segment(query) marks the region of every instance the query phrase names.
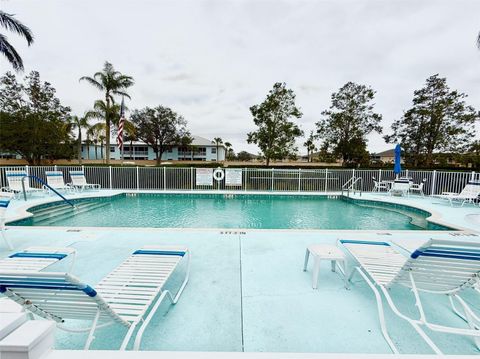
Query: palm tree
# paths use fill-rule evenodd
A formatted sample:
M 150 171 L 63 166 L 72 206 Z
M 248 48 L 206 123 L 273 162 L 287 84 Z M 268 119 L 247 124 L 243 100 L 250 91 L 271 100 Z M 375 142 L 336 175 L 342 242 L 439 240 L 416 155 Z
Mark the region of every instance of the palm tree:
M 101 149 L 102 159 L 106 159 L 106 161 L 109 161 L 110 155 L 110 129 L 111 125 L 118 125 L 120 105 L 113 103 L 108 107 L 105 101 L 101 100 L 96 100 L 92 110 L 86 112 L 85 115 L 88 119 L 92 119 L 101 120 L 101 123 L 97 123 L 92 126 L 92 130 L 91 134 L 95 134 L 97 141 L 100 134 L 100 131 L 105 137 L 105 143 L 107 143 L 107 138 L 109 143 L 105 145 L 106 148 L 105 153 L 106 157 L 103 156 L 104 152 L 103 148 Z M 110 126 L 107 126 L 107 119 L 109 120 Z M 104 143 L 102 140 L 102 145 Z
M 88 119 L 85 115 L 84 117 L 73 116 L 71 118 L 71 126 L 73 131 L 76 127 L 78 129 L 77 142 L 77 151 L 78 159 L 80 166 L 82 163 L 82 129 L 87 129 L 89 128 Z M 88 144 L 87 146 L 87 154 L 88 152 Z
M 231 149 L 232 145 L 232 144 L 228 142 L 225 142 L 224 144 L 226 148 L 227 155 L 227 159 L 230 159 L 229 154 L 230 156 L 230 152 L 233 152 L 232 147 Z
M 219 137 L 215 137 L 217 138 L 214 138 L 212 142 L 216 145 L 216 160 L 218 163 L 218 154 L 219 144 L 220 146 L 223 142 L 221 138 Z
M 311 130 L 310 135 L 307 139 L 307 140 L 303 145 L 306 147 L 307 151 L 307 162 L 312 162 L 311 155 L 316 149 L 316 147 L 314 143 L 315 137 L 313 133 Z
M 102 147 L 101 150 L 101 156 L 102 160 L 104 158 L 103 153 L 103 142 L 105 139 L 106 127 L 105 123 L 104 123 L 98 122 L 100 123 L 96 123 L 89 128 L 88 133 L 93 139 L 93 142 L 95 146 L 95 159 L 98 159 L 98 143 L 100 142 Z M 91 112 L 87 112 L 87 117 L 88 115 Z
M 0 10 L 0 26 L 17 34 L 26 39 L 28 46 L 30 46 L 33 42 L 33 35 L 30 29 L 19 21 L 14 18 L 14 15 L 8 14 Z M 8 41 L 6 36 L 0 33 L 0 51 L 7 59 L 16 71 L 23 71 L 24 68 L 22 59 L 15 49 Z
M 137 135 L 136 128 L 134 124 L 131 121 L 125 120 L 124 125 L 124 140 L 130 142 L 130 159 L 133 159 L 133 141 L 137 141 L 138 140 Z
M 84 76 L 80 78 L 80 81 L 84 80 L 105 93 L 104 109 L 106 130 L 105 136 L 106 138 L 106 163 L 109 164 L 110 160 L 110 129 L 114 112 L 110 111 L 111 106 L 115 103 L 113 95 L 120 95 L 129 98 L 131 97 L 126 93 L 126 89 L 134 84 L 133 78 L 116 71 L 111 63 L 105 62 L 103 70 L 94 74 L 93 77 Z

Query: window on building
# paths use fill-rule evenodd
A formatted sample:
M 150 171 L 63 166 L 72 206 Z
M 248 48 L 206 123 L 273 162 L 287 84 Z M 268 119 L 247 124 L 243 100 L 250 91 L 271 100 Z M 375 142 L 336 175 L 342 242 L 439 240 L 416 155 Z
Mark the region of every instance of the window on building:
M 110 152 L 115 152 L 115 146 L 110 146 Z
M 218 153 L 217 152 L 215 147 L 212 147 L 211 149 L 211 153 L 214 154 Z

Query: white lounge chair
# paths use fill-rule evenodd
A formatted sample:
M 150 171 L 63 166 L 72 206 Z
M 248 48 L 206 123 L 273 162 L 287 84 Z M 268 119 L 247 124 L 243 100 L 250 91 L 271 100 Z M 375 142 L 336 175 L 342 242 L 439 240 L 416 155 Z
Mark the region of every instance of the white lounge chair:
M 0 232 L 4 242 L 9 249 L 13 249 L 13 248 L 5 233 L 5 231 L 6 211 L 14 194 L 10 192 L 0 192 Z
M 22 180 L 28 175 L 25 171 L 5 171 L 8 186 L 1 189 L 2 191 L 11 192 L 17 195 L 23 192 L 22 181 L 24 184 L 24 188 L 26 193 L 44 193 L 43 189 L 32 187 L 30 187 L 29 179 Z
M 82 191 L 86 189 L 94 189 L 98 190 L 101 188 L 100 184 L 93 184 L 87 183 L 85 176 L 83 171 L 70 171 L 70 174 L 72 182 L 71 184 L 74 188 L 79 190 Z
M 459 292 L 468 288 L 473 289 L 477 282 L 480 274 L 480 243 L 448 240 L 430 240 L 415 251 L 407 258 L 389 244 L 385 242 L 350 240 L 339 240 L 339 245 L 347 250 L 353 257 L 358 265 L 354 268 L 349 276 L 350 281 L 355 273 L 359 273 L 375 294 L 382 333 L 393 352 L 398 353 L 397 349 L 390 337 L 387 330 L 380 291 L 384 295 L 390 307 L 395 314 L 409 323 L 433 350 L 437 354 L 442 354 L 440 350 L 424 331 L 421 327 L 423 326 L 433 331 L 451 334 L 468 336 L 473 338 L 476 345 L 480 350 L 480 319 L 460 296 Z M 461 306 L 464 317 L 468 324 L 468 328 L 461 328 L 436 324 L 432 323 L 427 319 L 420 296 L 421 292 L 448 295 L 451 301 L 456 300 Z M 395 285 L 400 285 L 410 288 L 415 300 L 419 315 L 418 319 L 414 319 L 400 312 L 389 292 L 389 288 Z
M 57 191 L 63 191 L 67 192 L 73 190 L 73 187 L 68 184 L 67 185 L 64 181 L 63 174 L 61 171 L 45 171 L 46 178 L 48 186 L 52 188 Z M 51 190 L 46 186 L 43 187 L 47 191 Z
M 120 349 L 125 350 L 138 325 L 141 324 L 136 334 L 134 345 L 135 350 L 139 349 L 143 333 L 162 301 L 167 297 L 175 305 L 189 280 L 189 250 L 184 247 L 145 247 L 136 251 L 125 261 L 102 280 L 94 289 L 68 273 L 0 271 L 0 292 L 40 317 L 55 321 L 60 329 L 69 330 L 63 324 L 69 320 L 89 320 L 93 324 L 88 328 L 71 330 L 89 332 L 85 345 L 85 349 L 89 348 L 94 338 L 95 330 L 115 323 L 128 328 Z M 186 274 L 183 283 L 174 297 L 169 290 L 164 290 L 164 285 L 184 257 L 187 261 Z
M 7 271 L 25 271 L 30 272 L 34 271 L 37 272 L 47 268 L 51 265 L 70 256 L 72 258 L 69 270 L 72 270 L 75 260 L 75 255 L 76 251 L 74 248 L 66 247 L 50 247 L 37 246 L 33 247 L 29 247 L 19 252 L 12 254 L 6 258 L 0 259 L 0 273 Z
M 461 202 L 461 207 L 466 203 L 475 203 L 475 200 L 477 200 L 480 194 L 480 181 L 469 181 L 460 193 L 444 192 L 440 195 L 435 195 L 434 197 L 443 199 L 448 200 L 451 206 L 453 206 L 453 201 L 457 201 Z

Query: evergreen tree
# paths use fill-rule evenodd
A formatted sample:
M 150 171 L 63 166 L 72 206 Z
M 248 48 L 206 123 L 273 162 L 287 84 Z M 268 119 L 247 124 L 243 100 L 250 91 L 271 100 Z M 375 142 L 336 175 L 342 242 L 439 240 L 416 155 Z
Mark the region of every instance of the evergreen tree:
M 479 114 L 473 107 L 466 104 L 465 99 L 468 95 L 450 89 L 445 79 L 436 74 L 428 78 L 423 88 L 414 92 L 412 108 L 406 111 L 401 119 L 395 121 L 392 126 L 393 133 L 384 137 L 387 142 L 391 143 L 400 142 L 407 156 L 407 160 L 415 165 L 422 164 L 430 167 L 433 163 L 435 152 L 464 152 L 473 139 L 475 132 L 474 125 L 479 119 Z
M 162 155 L 169 147 L 179 144 L 184 144 L 191 143 L 192 140 L 189 133 L 186 128 L 187 123 L 184 118 L 176 113 L 168 107 L 158 106 L 155 108 L 145 108 L 141 110 L 136 110 L 131 113 L 131 120 L 136 128 L 136 137 L 151 146 L 156 155 L 156 162 L 159 166 Z
M 366 149 L 367 140 L 366 136 L 373 132 L 381 133 L 382 129 L 380 125 L 382 116 L 374 112 L 374 99 L 375 91 L 369 87 L 351 82 L 347 82 L 338 92 L 332 94 L 331 98 L 332 102 L 330 109 L 322 112 L 323 118 L 316 123 L 318 136 L 322 141 L 324 151 L 331 150 L 334 156 L 342 158 L 344 165 L 363 163 L 368 156 Z
M 74 153 L 73 147 L 74 143 L 70 133 L 70 108 L 62 105 L 55 95 L 55 89 L 47 82 L 41 82 L 39 72 L 33 71 L 25 79 L 24 84 L 18 83 L 14 75 L 9 73 L 0 78 L 0 150 L 20 154 L 30 165 L 38 165 L 43 160 L 52 160 L 62 158 L 71 158 Z
M 297 149 L 295 142 L 296 138 L 302 136 L 304 132 L 291 120 L 301 118 L 302 114 L 300 110 L 295 104 L 295 94 L 291 89 L 287 89 L 285 83 L 275 83 L 272 89 L 261 104 L 252 106 L 250 109 L 254 122 L 258 129 L 255 131 L 248 133 L 247 142 L 257 144 L 266 160 L 267 167 L 271 160 L 279 160 L 295 156 Z

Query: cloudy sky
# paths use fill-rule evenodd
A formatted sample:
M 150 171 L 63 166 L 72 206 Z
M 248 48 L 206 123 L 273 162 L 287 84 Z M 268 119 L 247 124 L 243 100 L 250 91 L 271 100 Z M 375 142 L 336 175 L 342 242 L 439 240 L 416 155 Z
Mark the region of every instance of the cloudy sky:
M 23 56 L 27 72 L 33 69 L 40 71 L 42 78 L 53 84 L 64 104 L 71 106 L 75 114 L 83 114 L 101 94 L 86 83 L 78 83 L 79 76 L 94 74 L 107 59 L 119 70 L 134 77 L 136 84 L 130 91 L 132 99 L 128 104 L 130 109 L 162 104 L 171 107 L 186 118 L 192 133 L 211 139 L 218 136 L 232 143 L 235 151 L 246 150 L 257 153 L 256 146 L 246 144 L 246 134 L 255 128 L 249 112 L 250 106 L 261 102 L 274 83 L 283 81 L 297 93 L 297 102 L 304 114 L 299 124 L 306 133 L 314 129 L 321 112 L 329 106 L 331 94 L 349 80 L 372 86 L 376 91 L 376 110 L 383 115 L 384 132 L 388 132 L 391 123 L 409 107 L 414 89 L 420 88 L 428 76 L 438 73 L 447 78 L 450 86 L 469 94 L 468 102 L 480 110 L 480 53 L 475 46 L 476 35 L 480 29 L 480 0 L 330 0 L 326 1 L 278 0 L 267 1 L 219 0 L 181 0 L 171 1 L 149 0 L 0 0 L 0 9 L 14 14 L 34 31 L 36 42 L 29 48 L 11 33 L 9 38 Z M 384 143 L 380 135 L 370 135 L 369 146 L 370 151 L 381 151 L 391 147 Z M 8 63 L 0 57 L 0 74 L 10 69 Z

